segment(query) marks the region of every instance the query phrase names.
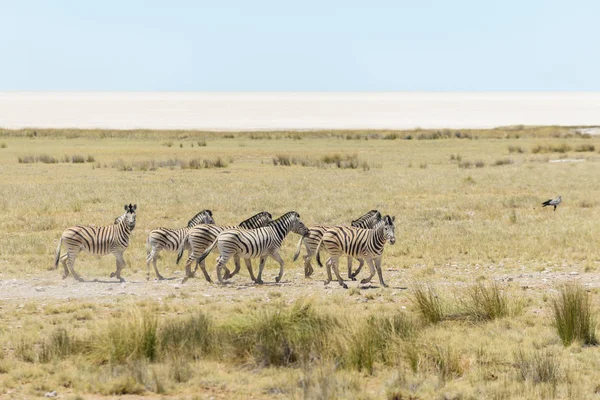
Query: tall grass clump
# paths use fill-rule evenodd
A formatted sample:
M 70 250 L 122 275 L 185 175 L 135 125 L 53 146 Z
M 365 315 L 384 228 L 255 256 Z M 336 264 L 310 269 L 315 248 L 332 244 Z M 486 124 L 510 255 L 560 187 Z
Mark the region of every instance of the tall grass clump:
M 515 355 L 515 367 L 521 379 L 525 381 L 529 381 L 536 384 L 541 383 L 550 383 L 557 384 L 561 376 L 561 368 L 560 359 L 556 355 L 549 351 L 545 350 L 536 350 L 530 353 L 525 353 L 522 348 Z
M 591 302 L 584 288 L 577 284 L 566 284 L 560 290 L 560 294 L 552 301 L 554 323 L 558 334 L 563 344 L 567 346 L 576 341 L 580 341 L 586 345 L 597 345 L 598 341 L 595 334 L 595 322 L 593 314 Z
M 417 327 L 416 322 L 405 313 L 400 312 L 390 316 L 372 316 L 362 323 L 358 324 L 348 340 L 348 347 L 345 353 L 345 358 L 347 365 L 359 371 L 365 370 L 372 375 L 375 361 L 390 362 L 394 361 L 395 352 L 392 350 L 396 347 L 397 339 L 407 339 L 413 337 L 417 332 Z
M 442 347 L 434 344 L 433 351 L 429 354 L 429 358 L 433 364 L 433 366 L 439 377 L 442 382 L 462 376 L 465 372 L 465 368 L 462 364 L 460 354 L 451 347 L 450 346 Z
M 298 301 L 291 306 L 279 305 L 274 309 L 262 310 L 243 317 L 229 326 L 224 328 L 227 339 L 224 339 L 232 349 L 234 356 L 263 367 L 272 366 L 288 366 L 297 363 L 304 363 L 324 356 L 328 347 L 334 340 L 331 333 L 337 322 L 334 318 L 317 313 L 310 302 Z
M 413 288 L 412 292 L 413 296 L 412 300 L 418 311 L 425 320 L 431 323 L 437 323 L 443 320 L 445 316 L 444 307 L 440 298 L 434 288 L 429 285 L 416 284 Z
M 587 144 L 582 144 L 576 147 L 575 150 L 577 152 L 593 152 L 595 151 L 595 147 L 593 144 L 585 143 Z
M 5 149 L 3 148 L 7 148 L 7 144 L 5 142 L 1 142 L 3 143 L 0 143 L 0 148 Z
M 509 153 L 524 153 L 527 151 L 520 146 L 515 146 L 509 145 L 511 146 L 508 146 Z
M 502 292 L 496 282 L 487 286 L 481 282 L 478 283 L 468 288 L 466 294 L 466 299 L 463 300 L 466 311 L 472 319 L 484 321 L 488 321 L 507 316 L 509 313 L 508 299 Z
M 157 357 L 159 348 L 157 318 L 150 311 L 144 311 L 134 310 L 121 319 L 111 321 L 107 326 L 99 331 L 92 340 L 92 348 L 90 352 L 91 357 L 97 364 L 123 364 L 126 362 L 140 360 L 154 361 Z
M 514 162 L 512 159 L 508 158 L 502 158 L 504 159 L 499 159 L 494 162 L 493 165 L 493 166 L 497 166 L 508 165 L 515 163 Z
M 204 313 L 199 313 L 186 318 L 167 322 L 159 328 L 160 355 L 164 356 L 168 354 L 172 357 L 180 357 L 197 359 L 210 353 L 214 348 L 217 342 L 215 336 L 215 330 L 213 321 Z

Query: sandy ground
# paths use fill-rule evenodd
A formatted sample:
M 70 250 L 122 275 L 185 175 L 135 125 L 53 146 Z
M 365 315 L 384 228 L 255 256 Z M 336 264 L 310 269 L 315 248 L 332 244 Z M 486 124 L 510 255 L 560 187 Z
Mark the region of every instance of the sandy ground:
M 131 129 L 135 128 L 223 130 L 384 129 L 442 128 L 490 128 L 517 124 L 534 125 L 599 126 L 600 122 L 598 111 L 600 104 L 600 93 L 566 92 L 455 92 L 321 93 L 95 93 L 78 92 L 52 93 L 0 92 L 0 127 L 7 128 L 37 127 L 42 128 L 94 128 Z
M 177 271 L 172 277 L 161 281 L 156 280 L 134 279 L 121 283 L 107 277 L 87 277 L 87 282 L 78 282 L 70 277 L 62 281 L 59 271 L 44 271 L 38 276 L 29 276 L 24 279 L 0 279 L 0 301 L 13 304 L 18 307 L 29 301 L 44 302 L 74 300 L 109 303 L 126 299 L 134 301 L 146 299 L 160 300 L 169 295 L 179 295 L 184 292 L 190 299 L 205 298 L 218 302 L 229 302 L 268 296 L 274 292 L 280 292 L 284 298 L 291 300 L 302 297 L 319 296 L 327 296 L 338 293 L 343 295 L 345 291 L 335 280 L 324 287 L 323 281 L 325 274 L 317 267 L 314 279 L 305 279 L 301 270 L 287 271 L 281 283 L 273 282 L 276 270 L 268 271 L 263 278 L 266 283 L 260 286 L 252 283 L 244 272 L 228 281 L 225 285 L 209 284 L 200 275 L 181 285 L 181 272 Z M 384 269 L 384 278 L 389 287 L 386 291 L 393 296 L 400 296 L 398 300 L 402 302 L 412 281 L 432 282 L 441 287 L 460 287 L 472 284 L 475 277 L 485 277 L 487 281 L 495 280 L 519 287 L 524 290 L 542 293 L 555 290 L 559 283 L 570 281 L 577 281 L 589 288 L 600 288 L 600 275 L 594 272 L 584 272 L 581 266 L 565 266 L 534 271 L 526 267 L 506 269 L 500 266 L 463 266 L 456 264 L 436 268 L 434 274 L 424 273 L 424 267 L 416 267 L 409 269 Z M 366 290 L 379 288 L 378 277 L 374 277 L 371 284 L 362 285 L 358 282 L 347 282 L 350 287 L 357 287 Z M 361 273 L 361 278 L 368 276 L 364 269 Z M 359 296 L 358 301 L 365 300 Z

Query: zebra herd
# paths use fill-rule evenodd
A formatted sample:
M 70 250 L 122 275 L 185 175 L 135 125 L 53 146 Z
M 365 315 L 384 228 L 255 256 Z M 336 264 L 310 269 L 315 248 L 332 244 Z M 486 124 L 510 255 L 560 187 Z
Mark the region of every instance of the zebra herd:
M 157 279 L 166 279 L 158 272 L 157 261 L 160 251 L 178 252 L 176 263 L 180 262 L 186 250 L 188 251 L 182 283 L 194 276 L 199 266 L 207 282 L 213 282 L 205 267 L 205 258 L 216 248 L 218 252 L 216 271 L 218 281 L 222 284 L 239 272 L 241 258 L 245 263 L 251 279 L 258 284 L 263 284 L 262 275 L 266 260 L 269 256 L 279 263 L 280 269 L 275 282 L 280 282 L 283 276 L 284 261 L 278 252 L 283 241 L 290 231 L 301 236 L 293 260 L 296 261 L 304 244 L 306 251 L 304 258 L 305 277 L 309 278 L 315 272 L 310 261 L 315 254 L 319 266 L 323 267 L 319 252 L 324 249 L 330 256 L 325 263 L 327 277 L 325 284 L 331 283 L 333 270 L 340 285 L 347 288 L 340 274 L 338 265 L 340 256 L 348 257 L 348 279 L 355 280 L 366 261 L 371 274 L 360 282 L 364 284 L 369 282 L 377 272 L 381 286 L 387 286 L 384 282 L 381 269 L 381 261 L 385 242 L 395 243 L 394 216 L 383 216 L 378 210 L 372 210 L 352 222 L 350 226 L 337 226 L 321 225 L 306 227 L 297 212 L 291 211 L 274 220 L 269 212 L 263 211 L 243 221 L 237 226 L 217 226 L 211 210 L 203 210 L 194 216 L 185 227 L 180 229 L 158 228 L 151 231 L 146 241 L 147 255 L 146 259 L 147 279 L 150 280 L 150 266 L 152 262 Z M 74 270 L 74 262 L 81 250 L 97 255 L 113 254 L 116 259 L 116 271 L 109 275 L 122 281 L 121 272 L 124 265 L 123 252 L 127 249 L 130 236 L 136 224 L 136 205 L 129 204 L 124 207 L 125 213 L 116 218 L 113 225 L 99 227 L 91 226 L 76 226 L 66 229 L 62 234 L 55 252 L 54 270 L 61 261 L 64 269 L 63 280 L 70 274 L 78 281 L 84 281 Z M 254 276 L 251 259 L 259 258 L 258 275 Z M 225 266 L 232 257 L 236 268 L 232 272 Z M 352 258 L 360 260 L 356 271 L 352 272 Z M 63 244 L 67 252 L 61 255 Z M 196 262 L 193 272 L 191 265 Z

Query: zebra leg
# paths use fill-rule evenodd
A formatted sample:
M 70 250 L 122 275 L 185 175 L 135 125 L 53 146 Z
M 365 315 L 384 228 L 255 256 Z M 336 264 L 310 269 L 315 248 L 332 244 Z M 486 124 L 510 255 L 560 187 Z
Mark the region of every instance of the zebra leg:
M 256 282 L 256 278 L 254 276 L 252 268 L 251 260 L 247 258 L 245 258 L 244 261 L 248 270 L 250 277 L 252 281 Z
M 277 250 L 276 250 L 272 252 L 270 256 L 280 264 L 280 269 L 279 274 L 276 278 L 276 282 L 279 283 L 281 280 L 283 276 L 283 272 L 284 262 Z
M 158 252 L 157 250 L 153 259 L 153 265 L 156 275 L 159 280 L 163 280 L 165 279 L 159 272 L 157 268 L 157 264 Z
M 205 260 L 202 260 L 199 264 L 202 271 L 207 282 L 212 283 L 212 279 L 211 278 L 207 272 L 205 264 Z M 198 266 L 198 262 L 196 265 Z
M 123 258 L 123 254 L 121 251 L 120 253 L 116 253 L 114 254 L 116 259 L 116 271 L 110 274 L 110 278 L 116 277 L 121 282 L 125 282 L 124 278 L 122 278 L 120 274 L 122 269 L 125 264 L 125 262 Z
M 186 282 L 189 278 L 193 277 L 193 274 L 191 270 L 191 265 L 192 261 L 196 259 L 194 256 L 193 251 L 188 257 L 185 267 L 185 275 L 181 282 L 182 284 Z
M 343 288 L 347 289 L 348 287 L 343 280 L 340 275 L 338 266 L 339 260 L 339 258 L 333 258 L 332 256 L 332 260 L 331 264 L 334 272 L 339 283 Z
M 380 283 L 383 287 L 388 287 L 388 285 L 384 283 L 383 277 L 382 275 L 381 262 L 382 258 L 380 257 L 379 257 L 375 259 L 375 267 L 376 267 Z
M 359 258 L 359 265 L 355 272 L 351 275 L 351 279 L 354 281 L 356 281 L 356 276 L 358 275 L 365 263 L 365 260 L 361 258 Z M 350 258 L 349 259 L 350 261 Z
M 241 263 L 240 262 L 240 257 L 237 255 L 235 255 L 234 258 L 235 268 L 233 272 L 230 272 L 225 266 L 225 274 L 224 279 L 229 279 L 231 278 L 239 272 L 240 270 Z
M 69 271 L 77 281 L 82 282 L 85 280 L 82 278 L 75 272 L 74 267 L 74 263 L 77 256 L 77 254 L 69 253 L 68 254 L 68 263 L 67 261 Z
M 375 274 L 375 268 L 373 260 L 370 256 L 366 260 L 370 268 L 370 275 L 362 280 L 361 279 L 361 284 L 364 284 L 369 283 Z
M 333 258 L 329 257 L 326 262 L 325 265 L 326 266 L 327 278 L 324 283 L 325 285 L 329 284 L 332 280 L 331 267 L 332 259 Z
M 262 274 L 266 260 L 266 256 L 260 258 L 259 270 L 258 275 L 255 281 L 257 284 L 261 284 L 265 283 L 262 281 Z
M 352 272 L 352 263 L 353 261 L 351 256 L 349 256 L 347 257 L 348 263 L 348 279 L 355 280 L 354 275 Z
M 304 257 L 304 262 L 305 278 L 310 278 L 314 272 L 314 270 L 311 264 L 311 260 L 314 254 L 311 250 L 308 244 L 305 241 L 305 246 L 307 251 L 306 255 Z
M 63 274 L 62 279 L 66 279 L 70 272 L 69 273 L 69 269 L 67 265 L 68 257 L 68 253 L 64 253 L 60 258 L 60 262 L 62 263 L 64 269 L 64 273 Z

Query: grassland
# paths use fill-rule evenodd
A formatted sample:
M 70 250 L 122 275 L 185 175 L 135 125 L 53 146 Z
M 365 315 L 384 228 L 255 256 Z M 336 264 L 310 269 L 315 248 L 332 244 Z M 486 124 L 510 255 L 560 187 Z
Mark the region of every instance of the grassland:
M 600 395 L 599 353 L 595 333 L 599 299 L 600 235 L 599 137 L 580 136 L 567 127 L 512 127 L 492 130 L 361 132 L 357 131 L 220 133 L 181 131 L 158 131 L 0 130 L 0 317 L 0 398 L 36 397 L 55 389 L 62 398 L 95 398 L 121 396 L 153 398 L 359 398 L 363 399 L 454 398 L 593 398 Z M 347 222 L 373 208 L 396 217 L 396 245 L 386 247 L 383 260 L 384 276 L 390 289 L 350 282 L 346 291 L 335 282 L 323 287 L 324 271 L 317 268 L 314 279 L 305 280 L 301 262 L 290 262 L 299 236 L 288 237 L 281 252 L 286 262 L 284 283 L 273 284 L 277 263 L 267 262 L 265 286 L 252 285 L 245 270 L 223 287 L 206 283 L 200 276 L 181 286 L 179 279 L 146 283 L 145 240 L 148 232 L 157 226 L 183 227 L 191 216 L 208 207 L 218 223 L 233 224 L 265 209 L 276 216 L 295 209 L 307 225 Z M 98 282 L 61 281 L 59 271 L 49 271 L 57 241 L 64 228 L 76 224 L 110 225 L 126 203 L 138 203 L 138 222 L 125 258 L 129 266 L 122 272 L 128 283 L 109 282 L 115 258 L 80 255 L 74 267 L 84 278 Z M 163 253 L 158 265 L 164 276 L 183 277 L 173 254 Z M 564 200 L 556 212 L 540 206 L 540 202 L 560 194 Z M 208 257 L 209 273 L 214 276 L 214 258 Z

